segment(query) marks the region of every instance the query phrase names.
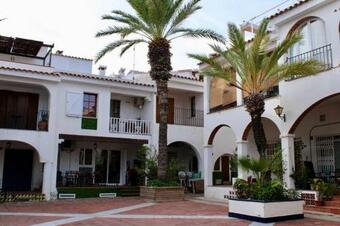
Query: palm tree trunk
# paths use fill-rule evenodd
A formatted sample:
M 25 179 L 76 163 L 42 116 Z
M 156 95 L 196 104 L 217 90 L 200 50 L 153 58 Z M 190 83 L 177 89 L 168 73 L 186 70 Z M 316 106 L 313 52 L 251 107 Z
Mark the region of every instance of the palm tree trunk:
M 158 179 L 166 179 L 167 175 L 168 167 L 167 138 L 168 109 L 168 81 L 172 75 L 170 73 L 172 69 L 171 66 L 171 61 L 170 44 L 166 39 L 160 38 L 152 41 L 149 45 L 149 50 L 148 54 L 149 62 L 151 67 L 150 74 L 151 78 L 156 81 L 157 93 L 159 100 L 160 117 L 159 124 L 158 156 Z
M 263 113 L 264 113 L 265 108 L 264 97 L 262 94 L 252 94 L 245 99 L 245 102 L 246 108 L 249 113 L 251 117 L 252 130 L 253 130 L 254 137 L 255 143 L 261 159 L 265 158 L 266 156 L 267 141 L 266 139 L 265 132 L 263 127 L 262 118 L 261 118 Z

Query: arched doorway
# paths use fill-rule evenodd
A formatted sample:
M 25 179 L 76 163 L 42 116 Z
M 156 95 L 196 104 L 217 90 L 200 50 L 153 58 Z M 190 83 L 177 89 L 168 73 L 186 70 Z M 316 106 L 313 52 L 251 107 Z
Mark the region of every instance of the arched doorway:
M 212 174 L 212 183 L 214 186 L 223 185 L 232 185 L 232 177 L 237 177 L 237 168 L 232 167 L 232 162 L 233 158 L 237 158 L 236 141 L 236 137 L 232 129 L 227 125 L 223 124 L 216 127 L 211 133 L 208 142 L 208 144 L 213 146 L 214 153 L 212 159 L 211 168 L 209 169 Z
M 40 161 L 39 153 L 30 145 L 22 142 L 16 141 L 8 141 L 0 141 L 0 166 L 1 190 L 5 192 L 20 191 L 18 192 L 27 191 L 41 191 L 42 187 L 43 169 L 43 165 Z
M 263 117 L 262 120 L 263 125 L 265 132 L 267 143 L 267 145 L 266 156 L 270 158 L 274 153 L 277 150 L 279 150 L 281 144 L 280 139 L 280 131 L 276 124 L 271 120 Z M 248 141 L 248 155 L 257 158 L 259 157 L 259 153 L 257 152 L 257 148 L 255 142 L 251 123 L 249 123 L 245 130 L 244 130 L 242 138 L 243 140 Z
M 185 142 L 179 141 L 172 143 L 168 145 L 168 161 L 175 160 L 179 169 L 183 171 L 197 173 L 199 170 L 199 157 L 196 152 L 195 148 L 191 145 Z
M 301 164 L 307 167 L 311 173 L 309 177 L 319 177 L 329 182 L 336 182 L 336 178 L 340 176 L 340 97 L 340 93 L 337 93 L 323 98 L 313 104 L 304 111 L 294 122 L 289 131 L 290 133 L 295 135 L 295 143 L 294 147 L 295 151 L 295 169 Z

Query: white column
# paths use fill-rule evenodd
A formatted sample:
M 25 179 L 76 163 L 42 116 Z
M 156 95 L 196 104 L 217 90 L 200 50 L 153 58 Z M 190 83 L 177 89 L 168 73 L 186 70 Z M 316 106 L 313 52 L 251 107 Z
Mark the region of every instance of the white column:
M 204 115 L 206 115 L 210 110 L 210 89 L 211 77 L 204 76 L 204 90 L 203 94 L 204 104 Z
M 211 145 L 209 145 L 204 147 L 204 154 L 203 158 L 204 166 L 204 187 L 205 197 L 206 195 L 207 187 L 212 185 L 212 172 L 211 172 L 213 161 L 212 163 L 213 151 L 213 146 Z
M 126 165 L 127 161 L 127 154 L 128 150 L 124 149 L 125 150 L 121 150 L 121 166 L 120 170 L 121 168 L 120 179 L 120 183 L 121 185 L 125 185 L 126 183 L 126 179 L 127 169 Z M 133 166 L 133 162 L 130 163 L 130 168 L 134 167 Z
M 294 149 L 294 139 L 295 135 L 291 134 L 286 134 L 288 135 L 282 135 L 280 136 L 281 140 L 282 151 L 283 169 L 284 174 L 283 175 L 283 181 L 286 188 L 291 189 L 295 188 L 294 180 L 291 176 L 293 173 L 295 168 Z
M 243 105 L 243 95 L 242 90 L 241 90 L 237 88 L 236 89 L 236 96 L 237 106 L 239 106 Z M 237 79 L 237 81 L 241 82 L 241 79 L 239 75 L 237 74 L 236 73 Z
M 43 181 L 42 189 L 42 193 L 45 194 L 46 199 L 49 200 L 50 200 L 51 196 L 52 178 L 52 167 L 53 163 L 51 162 L 46 162 L 42 163 L 44 164 Z
M 237 142 L 237 152 L 238 158 L 245 157 L 249 156 L 248 155 L 248 141 L 242 140 Z M 238 178 L 246 180 L 248 176 L 248 172 L 240 167 L 239 163 L 238 166 Z

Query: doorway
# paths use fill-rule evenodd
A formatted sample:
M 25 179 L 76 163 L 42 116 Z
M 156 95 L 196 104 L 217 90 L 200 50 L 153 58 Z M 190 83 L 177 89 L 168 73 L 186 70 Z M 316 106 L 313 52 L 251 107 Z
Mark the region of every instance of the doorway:
M 96 177 L 96 181 L 94 182 L 101 184 L 118 184 L 120 183 L 120 179 L 121 157 L 121 153 L 120 151 L 108 150 L 98 150 L 96 154 L 96 167 L 95 165 L 96 173 L 95 171 Z
M 32 170 L 33 162 L 33 150 L 13 149 L 6 149 L 5 152 L 4 165 L 3 176 L 3 180 L 2 191 L 30 191 L 31 189 Z

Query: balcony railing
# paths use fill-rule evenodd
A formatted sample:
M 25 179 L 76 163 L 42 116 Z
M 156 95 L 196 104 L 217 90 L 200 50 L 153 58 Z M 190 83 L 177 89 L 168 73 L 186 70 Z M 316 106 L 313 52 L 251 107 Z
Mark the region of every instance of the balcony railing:
M 179 108 L 175 108 L 174 111 L 174 124 L 179 125 L 185 125 L 190 126 L 203 127 L 204 125 L 204 111 L 200 110 L 190 109 Z
M 151 131 L 151 121 L 147 120 L 126 119 L 117 118 L 110 118 L 110 132 L 115 133 L 129 134 L 138 135 L 150 135 Z
M 309 60 L 314 60 L 318 61 L 323 65 L 324 69 L 324 70 L 328 70 L 332 68 L 333 66 L 332 51 L 331 44 L 329 44 L 312 50 L 295 56 L 289 57 L 287 58 L 286 63 L 292 63 L 301 62 Z

